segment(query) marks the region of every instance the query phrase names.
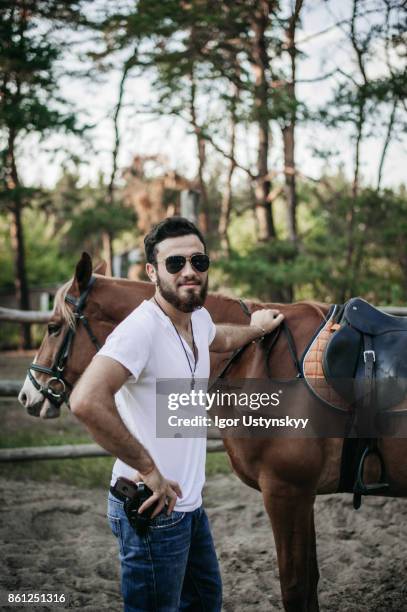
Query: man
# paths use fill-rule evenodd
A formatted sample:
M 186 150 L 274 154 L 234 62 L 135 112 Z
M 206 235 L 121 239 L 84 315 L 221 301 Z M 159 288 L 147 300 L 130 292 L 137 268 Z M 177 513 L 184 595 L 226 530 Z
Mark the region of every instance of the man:
M 156 503 L 148 531 L 141 535 L 129 524 L 120 495 L 109 494 L 108 517 L 113 532 L 118 539 L 121 564 L 121 583 L 125 612 L 148 611 L 173 612 L 180 610 L 216 612 L 221 610 L 221 578 L 207 517 L 202 507 L 202 491 L 205 474 L 206 438 L 156 438 L 155 419 L 156 379 L 164 378 L 192 380 L 209 378 L 209 347 L 216 352 L 233 350 L 271 331 L 280 324 L 284 316 L 275 310 L 261 310 L 252 314 L 250 326 L 215 326 L 203 305 L 207 294 L 209 261 L 203 236 L 192 223 L 182 217 L 171 217 L 156 225 L 145 238 L 146 272 L 156 287 L 154 298 L 145 301 L 117 326 L 85 372 L 72 395 L 70 404 L 73 412 L 85 424 L 96 441 L 117 458 L 112 475 L 112 487 L 120 476 L 143 482 L 154 492 L 139 508 L 140 515 Z

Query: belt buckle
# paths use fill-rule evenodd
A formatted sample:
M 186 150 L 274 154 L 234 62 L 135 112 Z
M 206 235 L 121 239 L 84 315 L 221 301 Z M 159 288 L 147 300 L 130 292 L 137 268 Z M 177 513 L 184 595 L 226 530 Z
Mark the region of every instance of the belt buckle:
M 365 350 L 363 353 L 364 360 L 365 364 L 368 360 L 370 361 L 370 355 L 374 363 L 376 360 L 375 355 L 375 351 L 373 350 Z M 368 357 L 369 354 L 369 358 Z

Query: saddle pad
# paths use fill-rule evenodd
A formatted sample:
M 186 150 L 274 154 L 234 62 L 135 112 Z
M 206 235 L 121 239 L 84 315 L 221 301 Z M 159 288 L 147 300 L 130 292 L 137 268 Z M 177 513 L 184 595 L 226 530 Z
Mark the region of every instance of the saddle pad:
M 325 348 L 332 335 L 332 332 L 336 329 L 336 325 L 333 320 L 335 308 L 330 317 L 319 330 L 313 340 L 306 352 L 303 358 L 302 367 L 304 378 L 311 392 L 324 402 L 335 408 L 347 411 L 350 410 L 351 405 L 345 401 L 327 382 L 323 372 L 322 361 Z

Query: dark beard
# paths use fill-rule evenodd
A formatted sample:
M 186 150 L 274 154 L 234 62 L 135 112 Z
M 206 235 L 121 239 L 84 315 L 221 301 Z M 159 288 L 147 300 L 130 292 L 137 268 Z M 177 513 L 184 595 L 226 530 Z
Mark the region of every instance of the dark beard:
M 160 278 L 157 273 L 157 285 L 161 294 L 164 299 L 178 310 L 185 313 L 189 313 L 203 306 L 207 295 L 208 287 L 208 276 L 205 281 L 201 286 L 198 295 L 193 292 L 184 300 L 180 299 L 176 293 L 164 282 Z

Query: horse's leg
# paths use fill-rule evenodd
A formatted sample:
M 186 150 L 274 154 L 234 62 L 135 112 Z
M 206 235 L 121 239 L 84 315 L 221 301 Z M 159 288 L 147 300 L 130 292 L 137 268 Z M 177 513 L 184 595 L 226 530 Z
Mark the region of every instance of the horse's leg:
M 315 612 L 319 611 L 317 592 L 317 587 L 319 576 L 317 560 L 313 508 L 315 496 L 308 491 L 298 491 L 294 493 L 291 488 L 291 493 L 283 494 L 280 487 L 278 492 L 271 489 L 263 490 L 264 503 L 271 520 L 276 545 L 283 603 L 286 612 Z
M 316 544 L 316 538 L 314 516 L 314 506 L 312 510 L 311 523 L 311 539 L 310 562 L 309 585 L 308 610 L 313 611 L 319 611 L 318 597 L 318 593 L 317 591 L 320 574 L 319 573 Z

